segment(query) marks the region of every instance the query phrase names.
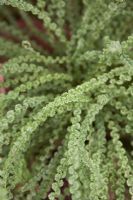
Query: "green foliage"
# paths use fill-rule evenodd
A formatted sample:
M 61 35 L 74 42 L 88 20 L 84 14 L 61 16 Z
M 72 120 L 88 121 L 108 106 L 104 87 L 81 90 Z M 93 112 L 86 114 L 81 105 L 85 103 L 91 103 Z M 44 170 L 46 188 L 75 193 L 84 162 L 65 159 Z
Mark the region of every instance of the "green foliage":
M 74 200 L 110 200 L 111 196 L 118 200 L 133 199 L 133 138 L 132 134 L 133 128 L 133 29 L 132 25 L 133 17 L 133 0 L 62 0 L 0 0 L 0 73 L 3 77 L 4 81 L 0 83 L 0 88 L 4 88 L 5 92 L 0 94 L 0 200 L 8 200 L 12 199 L 17 200 L 62 200 L 67 198 Z

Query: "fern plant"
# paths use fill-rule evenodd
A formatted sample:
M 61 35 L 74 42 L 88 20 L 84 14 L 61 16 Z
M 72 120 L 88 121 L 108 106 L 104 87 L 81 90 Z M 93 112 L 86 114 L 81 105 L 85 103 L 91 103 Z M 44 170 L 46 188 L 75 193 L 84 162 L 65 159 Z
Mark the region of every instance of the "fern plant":
M 1 86 L 0 103 L 0 200 L 7 200 L 110 200 L 114 199 L 118 200 L 133 199 L 133 95 L 133 18 L 133 0 L 127 0 L 24 0 L 0 0 L 0 44 Z

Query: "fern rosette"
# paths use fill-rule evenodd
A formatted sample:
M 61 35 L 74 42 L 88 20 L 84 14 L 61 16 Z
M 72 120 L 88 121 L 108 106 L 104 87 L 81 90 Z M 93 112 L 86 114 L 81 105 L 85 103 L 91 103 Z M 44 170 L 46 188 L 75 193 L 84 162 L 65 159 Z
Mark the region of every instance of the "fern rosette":
M 64 200 L 112 200 L 112 198 L 119 200 L 124 200 L 133 199 L 133 137 L 132 135 L 133 127 L 133 37 L 132 33 L 133 9 L 133 4 L 132 0 L 71 0 L 0 0 L 0 71 L 1 76 L 0 113 L 0 199 L 3 200 Z

